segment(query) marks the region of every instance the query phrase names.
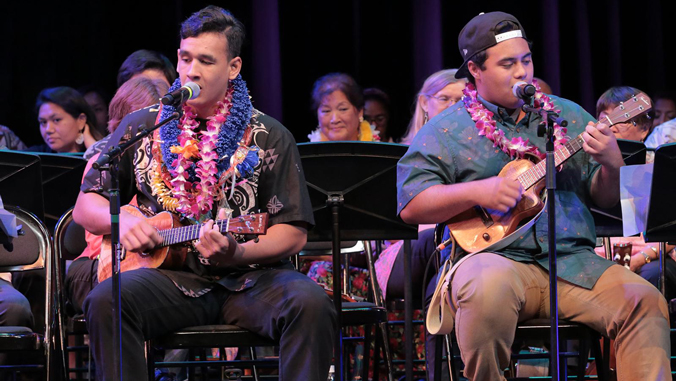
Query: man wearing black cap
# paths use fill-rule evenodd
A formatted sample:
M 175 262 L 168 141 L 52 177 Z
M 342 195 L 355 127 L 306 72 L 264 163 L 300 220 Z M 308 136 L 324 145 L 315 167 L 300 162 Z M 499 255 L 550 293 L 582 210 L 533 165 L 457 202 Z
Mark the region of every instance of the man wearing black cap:
M 495 212 L 509 212 L 519 201 L 525 191 L 520 182 L 512 178 L 496 176 L 510 161 L 530 156 L 544 157 L 546 140 L 537 136 L 537 127 L 542 121 L 541 115 L 522 111 L 523 102 L 512 91 L 519 82 L 532 83 L 533 63 L 525 32 L 517 19 L 500 11 L 477 15 L 464 27 L 459 36 L 459 48 L 464 61 L 456 76 L 469 78 L 463 101 L 445 110 L 422 128 L 398 166 L 399 214 L 408 223 L 443 223 L 476 205 Z M 582 150 L 565 162 L 557 173 L 556 197 L 559 312 L 561 318 L 583 323 L 615 340 L 619 380 L 671 380 L 668 314 L 665 300 L 655 288 L 635 274 L 594 254 L 595 236 L 593 220 L 587 206 L 611 207 L 619 201 L 619 169 L 624 163 L 613 134 L 605 123 L 594 125 L 592 116 L 575 103 L 538 91 L 530 102 L 555 111 L 568 122 L 568 129 L 554 124 L 555 149 L 580 135 L 584 141 Z M 548 257 L 547 217 L 543 215 L 513 239 L 467 258 L 450 279 L 451 313 L 455 320 L 456 335 L 465 365 L 465 374 L 472 380 L 500 380 L 508 363 L 516 324 L 521 321 L 549 316 Z M 459 248 L 454 255 L 455 261 L 467 253 Z

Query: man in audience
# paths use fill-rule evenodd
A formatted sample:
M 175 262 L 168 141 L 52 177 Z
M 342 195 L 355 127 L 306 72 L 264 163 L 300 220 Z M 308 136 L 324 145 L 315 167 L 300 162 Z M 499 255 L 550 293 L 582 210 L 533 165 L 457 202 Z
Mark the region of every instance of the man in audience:
M 117 85 L 119 88 L 123 83 L 132 78 L 140 76 L 146 77 L 153 80 L 157 79 L 166 81 L 168 87 L 176 80 L 176 72 L 175 68 L 167 57 L 157 52 L 143 49 L 134 52 L 128 56 L 122 64 L 118 72 Z

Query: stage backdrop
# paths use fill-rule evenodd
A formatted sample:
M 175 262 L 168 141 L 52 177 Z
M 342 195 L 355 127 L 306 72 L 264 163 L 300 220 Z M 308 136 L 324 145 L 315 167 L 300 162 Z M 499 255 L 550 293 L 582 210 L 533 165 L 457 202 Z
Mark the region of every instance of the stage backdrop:
M 438 69 L 457 67 L 461 62 L 457 47 L 457 34 L 469 19 L 480 12 L 500 10 L 512 13 L 522 22 L 532 43 L 536 76 L 546 79 L 556 93 L 580 103 L 593 114 L 595 98 L 612 85 L 630 85 L 650 93 L 664 89 L 676 89 L 676 77 L 671 69 L 674 56 L 671 45 L 676 38 L 671 19 L 676 6 L 668 0 L 618 1 L 551 0 L 533 1 L 392 1 L 240 0 L 213 2 L 230 10 L 247 26 L 247 42 L 243 49 L 243 75 L 249 84 L 255 107 L 281 120 L 294 134 L 299 142 L 307 140 L 306 136 L 317 124 L 315 113 L 310 108 L 310 90 L 315 79 L 327 73 L 340 71 L 352 74 L 363 87 L 380 87 L 391 95 L 394 108 L 393 122 L 394 134 L 402 134 L 410 117 L 415 94 L 427 76 Z M 33 103 L 41 88 L 65 85 L 77 88 L 89 84 L 101 86 L 112 96 L 115 90 L 117 69 L 128 54 L 142 48 L 160 51 L 176 63 L 179 24 L 193 12 L 208 4 L 204 1 L 79 1 L 64 2 L 3 1 L 0 5 L 0 26 L 2 46 L 0 71 L 0 123 L 11 127 L 29 145 L 41 142 Z

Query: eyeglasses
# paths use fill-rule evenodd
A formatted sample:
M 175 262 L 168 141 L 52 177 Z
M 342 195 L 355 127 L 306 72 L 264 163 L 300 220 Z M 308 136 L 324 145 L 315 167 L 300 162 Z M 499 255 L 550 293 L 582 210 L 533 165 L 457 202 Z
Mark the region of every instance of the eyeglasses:
M 429 98 L 433 98 L 437 100 L 439 102 L 443 104 L 445 104 L 450 103 L 451 105 L 456 103 L 460 101 L 460 99 L 456 99 L 452 98 L 442 95 L 440 96 L 428 95 Z
M 368 122 L 371 123 L 382 123 L 386 121 L 388 116 L 381 114 L 380 115 L 374 116 L 373 117 L 364 115 L 364 119 Z

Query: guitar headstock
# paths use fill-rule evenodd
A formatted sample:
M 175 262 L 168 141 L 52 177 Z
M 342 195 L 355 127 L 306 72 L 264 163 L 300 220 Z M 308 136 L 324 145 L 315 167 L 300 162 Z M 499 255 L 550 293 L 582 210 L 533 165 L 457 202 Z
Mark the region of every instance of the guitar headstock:
M 268 213 L 259 213 L 230 218 L 229 223 L 226 221 L 218 221 L 218 223 L 224 227 L 228 225 L 228 232 L 232 233 L 252 235 L 261 235 L 266 234 L 268 223 Z
M 634 95 L 626 101 L 619 104 L 612 112 L 601 119 L 612 125 L 629 121 L 633 118 L 649 111 L 652 109 L 652 104 L 650 99 L 646 94 L 641 92 L 640 94 Z

